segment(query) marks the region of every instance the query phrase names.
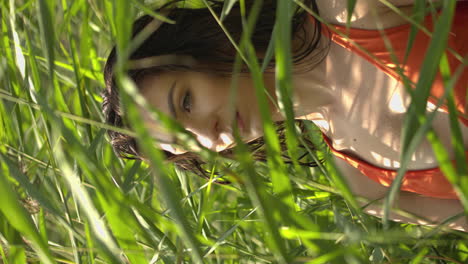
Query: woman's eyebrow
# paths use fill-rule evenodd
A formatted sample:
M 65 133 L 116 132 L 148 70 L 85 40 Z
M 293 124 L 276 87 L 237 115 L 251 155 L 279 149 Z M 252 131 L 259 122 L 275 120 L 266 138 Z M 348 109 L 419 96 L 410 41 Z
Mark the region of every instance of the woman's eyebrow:
M 174 99 L 173 97 L 176 84 L 176 81 L 174 81 L 169 91 L 168 96 L 168 104 L 170 113 L 173 118 L 176 119 L 177 117 L 174 104 Z

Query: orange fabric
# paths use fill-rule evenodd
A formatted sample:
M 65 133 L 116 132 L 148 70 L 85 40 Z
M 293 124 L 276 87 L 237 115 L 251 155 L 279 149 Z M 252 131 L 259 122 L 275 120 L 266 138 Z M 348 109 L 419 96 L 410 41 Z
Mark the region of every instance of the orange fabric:
M 350 29 L 348 33 L 346 28 L 342 26 L 332 26 L 339 32 L 347 36 L 344 37 L 333 31 L 329 33 L 332 41 L 353 52 L 361 56 L 383 71 L 388 75 L 397 80 L 401 79 L 397 72 L 397 61 L 404 71 L 404 75 L 408 77 L 413 83 L 417 83 L 419 77 L 419 73 L 431 39 L 426 34 L 421 31 L 417 33 L 413 46 L 406 61 L 404 59 L 407 45 L 411 28 L 411 24 L 406 24 L 400 26 L 382 30 L 384 31 L 372 30 Z M 448 41 L 448 46 L 462 56 L 463 58 L 468 59 L 468 30 L 466 26 L 468 19 L 468 2 L 458 2 L 456 11 Z M 461 122 L 468 126 L 468 107 L 467 103 L 468 75 L 467 64 L 463 65 L 449 50 L 447 53 L 451 71 L 453 72 L 460 67 L 464 67 L 463 72 L 459 78 L 454 90 L 455 99 Z M 444 85 L 441 75 L 437 74 L 432 87 L 431 92 L 430 102 L 436 104 L 438 98 L 442 96 L 444 92 Z M 434 22 L 431 15 L 428 15 L 422 25 L 431 32 L 433 31 Z M 391 45 L 396 61 L 392 60 L 392 52 L 388 51 L 383 35 L 387 39 Z
M 393 78 L 400 81 L 400 76 L 396 73 L 397 65 L 392 58 L 392 53 L 387 50 L 383 35 L 388 39 L 399 64 L 405 74 L 413 83 L 417 83 L 420 69 L 431 38 L 421 31 L 417 34 L 412 48 L 406 62 L 404 59 L 411 26 L 408 24 L 380 31 L 376 30 L 348 29 L 342 26 L 331 26 L 348 37 L 343 37 L 332 30 L 328 33 L 332 41 L 361 56 Z M 412 192 L 432 197 L 446 199 L 458 199 L 453 188 L 438 167 L 432 169 L 407 171 L 402 182 L 401 190 Z M 468 21 L 468 2 L 458 2 L 455 16 L 452 26 L 448 43 L 449 47 L 457 52 L 466 59 L 468 55 L 468 30 L 465 25 Z M 397 175 L 396 171 L 377 167 L 359 159 L 347 155 L 334 149 L 326 137 L 325 138 L 333 154 L 358 169 L 369 178 L 385 186 L 389 186 Z M 462 65 L 459 59 L 447 52 L 451 71 L 453 72 L 459 67 L 464 67 L 463 72 L 458 81 L 454 91 L 455 99 L 460 121 L 468 127 L 467 110 L 468 71 L 466 65 Z M 444 85 L 439 73 L 432 85 L 430 101 L 435 104 L 437 100 L 444 93 Z M 430 14 L 424 21 L 424 27 L 432 32 L 434 23 Z M 468 151 L 466 151 L 467 161 L 468 163 Z
M 401 190 L 417 193 L 426 196 L 444 199 L 458 199 L 458 198 L 452 186 L 446 178 L 439 168 L 431 168 L 433 169 L 414 170 L 407 171 L 402 181 Z M 363 174 L 373 180 L 385 186 L 389 187 L 397 175 L 397 171 L 394 170 L 381 168 L 368 163 L 365 161 L 355 157 L 350 156 L 333 148 L 331 140 L 324 135 L 324 138 L 332 153 L 339 158 L 342 159 L 352 166 L 357 169 Z M 468 151 L 466 151 L 467 161 L 468 163 Z

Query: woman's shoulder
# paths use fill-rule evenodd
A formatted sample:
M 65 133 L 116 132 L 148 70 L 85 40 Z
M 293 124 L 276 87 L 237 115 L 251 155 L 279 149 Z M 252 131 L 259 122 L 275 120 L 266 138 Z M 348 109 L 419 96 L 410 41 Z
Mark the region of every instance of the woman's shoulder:
M 408 23 L 402 15 L 403 14 L 411 14 L 413 0 L 393 0 L 389 1 L 391 5 L 397 8 L 398 12 L 394 11 L 393 9 L 379 1 L 375 0 L 362 0 L 356 2 L 353 13 L 351 17 L 350 24 L 350 28 L 367 29 L 371 30 L 381 28 L 390 28 L 402 25 Z M 348 0 L 317 0 L 318 9 L 322 18 L 328 23 L 336 25 L 346 25 L 348 14 Z

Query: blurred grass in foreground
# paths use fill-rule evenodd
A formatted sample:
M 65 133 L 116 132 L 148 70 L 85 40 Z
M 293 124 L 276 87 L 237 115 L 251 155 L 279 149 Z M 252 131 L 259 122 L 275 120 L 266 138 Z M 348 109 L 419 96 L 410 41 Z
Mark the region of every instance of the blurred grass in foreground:
M 280 158 L 276 135 L 267 115 L 263 116 L 270 162 L 254 164 L 241 143 L 236 152 L 239 163 L 230 165 L 228 174 L 245 182 L 228 185 L 217 185 L 173 168 L 171 164 L 166 164 L 141 125 L 133 102 L 142 103 L 135 92 L 135 87 L 123 74 L 127 61 L 121 60 L 117 68 L 118 78 L 124 89 L 124 100 L 128 105 L 129 116 L 134 117 L 134 132 L 142 141 L 152 166 L 138 161 L 122 161 L 115 156 L 105 137 L 106 125 L 102 123 L 100 92 L 103 88 L 102 67 L 106 56 L 115 42 L 123 55 L 129 46 L 129 33 L 133 19 L 139 13 L 151 12 L 151 6 L 137 0 L 80 0 L 72 1 L 38 0 L 2 0 L 1 4 L 0 77 L 0 258 L 4 263 L 191 263 L 195 262 L 216 263 L 464 263 L 468 260 L 467 234 L 457 232 L 389 222 L 386 229 L 382 228 L 381 220 L 361 213 L 345 185 L 331 185 L 328 179 L 341 180 L 332 169 L 319 168 L 311 169 L 285 165 Z M 279 57 L 277 69 L 281 76 L 279 90 L 284 105 L 289 106 L 290 73 L 291 61 L 288 44 L 278 42 L 269 52 Z M 254 57 L 254 49 L 248 41 L 249 29 L 240 45 L 242 56 L 249 64 L 256 84 L 258 96 L 262 96 L 261 69 Z M 280 1 L 275 41 L 289 35 L 289 14 L 296 5 L 288 1 Z M 417 128 L 411 128 L 408 137 L 425 137 L 425 116 L 416 110 Z M 452 180 L 465 195 L 468 187 L 456 176 L 466 174 L 463 168 L 456 168 Z M 287 122 L 290 147 L 297 141 L 293 122 Z M 438 66 L 443 49 L 434 45 L 435 56 L 429 64 Z M 210 165 L 222 171 L 227 161 L 218 158 Z M 255 23 L 255 8 L 245 20 L 247 29 Z M 442 23 L 435 39 L 441 39 L 448 26 Z M 448 22 L 453 11 L 448 7 L 444 17 Z M 323 149 L 316 154 L 326 158 L 328 154 Z M 425 70 L 429 80 L 434 68 Z M 291 117 L 292 113 L 285 107 L 285 115 Z M 415 107 L 425 104 L 425 100 L 415 103 Z M 312 125 L 311 132 L 319 135 Z M 265 110 L 266 97 L 261 104 Z M 193 5 L 204 5 L 202 0 Z

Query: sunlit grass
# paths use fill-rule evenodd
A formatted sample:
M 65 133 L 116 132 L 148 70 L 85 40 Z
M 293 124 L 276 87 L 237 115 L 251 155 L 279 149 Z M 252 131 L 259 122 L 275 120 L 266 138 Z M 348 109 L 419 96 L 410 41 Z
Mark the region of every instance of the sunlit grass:
M 214 160 L 210 165 L 233 180 L 232 185 L 217 185 L 213 183 L 216 173 L 208 181 L 176 169 L 166 162 L 142 124 L 136 105 L 145 104 L 133 84 L 125 75 L 126 57 L 132 46 L 129 35 L 133 18 L 140 13 L 154 13 L 151 6 L 137 0 L 40 1 L 17 0 L 3 0 L 1 4 L 0 71 L 0 263 L 197 263 L 424 263 L 466 263 L 468 256 L 467 235 L 442 228 L 438 229 L 388 222 L 385 230 L 380 219 L 362 214 L 356 201 L 335 169 L 329 164 L 312 169 L 285 164 L 280 157 L 277 134 L 269 116 L 261 75 L 262 67 L 255 58 L 255 51 L 248 38 L 256 19 L 257 5 L 245 19 L 246 30 L 242 43 L 237 43 L 240 53 L 236 62 L 244 60 L 250 67 L 262 109 L 268 157 L 268 163 L 255 163 L 241 142 L 235 152 L 236 163 L 221 159 L 205 149 L 201 155 Z M 106 139 L 105 129 L 111 128 L 102 121 L 100 92 L 103 88 L 102 69 L 106 56 L 115 43 L 121 55 L 116 71 L 134 131 L 120 130 L 138 137 L 149 162 L 123 161 L 116 157 Z M 265 57 L 276 55 L 279 89 L 284 114 L 289 118 L 286 125 L 291 157 L 298 154 L 294 147 L 301 138 L 297 137 L 291 111 L 290 93 L 291 57 L 288 43 L 278 42 L 290 33 L 288 16 L 295 4 L 281 0 L 274 46 Z M 423 71 L 425 78 L 417 88 L 423 92 L 435 71 L 440 68 L 450 88 L 454 79 L 444 63 L 443 44 L 453 7 L 448 5 L 439 21 L 430 56 Z M 420 140 L 426 136 L 431 118 L 419 110 L 428 98 L 417 97 L 411 123 L 416 128 L 407 127 L 407 137 Z M 450 162 L 444 162 L 444 168 L 466 204 L 467 185 L 458 175 L 466 175 L 466 167 L 453 167 Z M 328 158 L 324 148 L 310 154 L 309 160 Z M 443 160 L 444 151 L 434 137 L 431 141 Z M 319 138 L 318 130 L 311 126 L 312 138 Z M 166 117 L 161 117 L 168 126 L 177 129 Z M 412 145 L 408 145 L 404 157 L 410 157 Z M 462 142 L 459 134 L 455 133 L 454 142 Z M 451 109 L 454 129 L 458 125 Z M 457 153 L 457 159 L 463 160 L 462 153 Z M 199 0 L 194 6 L 204 5 Z M 409 21 L 418 22 L 417 16 Z

